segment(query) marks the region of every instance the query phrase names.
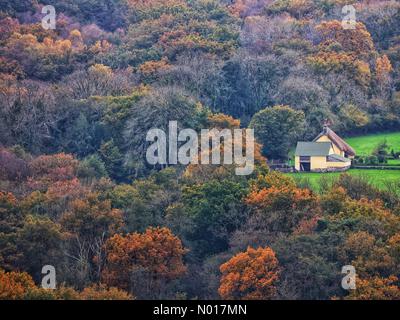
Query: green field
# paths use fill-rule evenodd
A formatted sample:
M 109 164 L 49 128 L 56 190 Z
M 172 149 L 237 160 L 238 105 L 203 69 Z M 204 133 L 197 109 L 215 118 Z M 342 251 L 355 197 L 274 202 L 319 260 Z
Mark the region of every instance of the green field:
M 385 186 L 386 181 L 396 182 L 400 182 L 400 170 L 378 170 L 356 169 L 351 169 L 346 172 L 352 175 L 357 175 L 365 177 L 372 184 L 381 189 L 385 189 L 386 185 Z M 342 173 L 336 172 L 338 173 L 292 173 L 288 174 L 297 180 L 301 180 L 305 179 L 309 181 L 311 185 L 313 190 L 319 191 L 319 181 L 322 176 L 327 177 L 336 178 Z
M 388 133 L 374 134 L 357 137 L 345 138 L 346 142 L 353 147 L 358 155 L 366 156 L 371 155 L 375 147 L 381 142 L 385 140 L 389 147 L 389 152 L 392 148 L 396 151 L 400 151 L 400 132 L 395 132 L 393 133 Z

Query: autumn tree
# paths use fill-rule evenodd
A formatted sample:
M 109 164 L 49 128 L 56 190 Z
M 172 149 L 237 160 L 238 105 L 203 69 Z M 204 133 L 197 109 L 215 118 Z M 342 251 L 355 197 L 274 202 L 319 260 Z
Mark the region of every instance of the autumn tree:
M 220 270 L 222 274 L 218 291 L 222 299 L 265 300 L 270 299 L 274 297 L 276 293 L 276 284 L 279 279 L 279 273 L 280 271 L 278 261 L 273 250 L 268 247 L 255 249 L 248 247 L 246 252 L 241 252 L 234 256 L 228 261 L 220 266 Z
M 163 59 L 160 61 L 147 61 L 140 65 L 138 71 L 141 78 L 144 83 L 151 83 L 155 81 L 156 81 L 160 74 L 161 73 L 168 71 L 171 67 L 172 66 L 168 63 L 167 59 Z
M 27 294 L 31 290 L 35 288 L 34 282 L 31 276 L 25 272 L 6 272 L 0 268 L 0 300 L 15 300 L 24 299 Z
M 101 277 L 107 285 L 115 286 L 127 290 L 141 298 L 160 297 L 162 292 L 166 290 L 165 286 L 171 281 L 180 277 L 186 272 L 186 267 L 183 262 L 183 256 L 187 251 L 183 246 L 180 240 L 167 228 L 149 228 L 143 233 L 132 233 L 125 236 L 117 234 L 110 238 L 105 244 L 106 260 L 106 266 Z
M 360 22 L 357 22 L 354 29 L 344 29 L 340 21 L 334 20 L 330 21 L 324 21 L 315 27 L 321 37 L 321 41 L 318 46 L 319 52 L 309 57 L 308 61 L 317 72 L 328 73 L 326 72 L 344 73 L 359 85 L 365 90 L 370 86 L 371 72 L 370 60 L 375 52 L 374 44 L 371 36 L 364 24 Z
M 329 218 L 333 223 L 339 223 L 343 219 L 349 219 L 355 222 L 350 230 L 355 231 L 365 231 L 374 236 L 386 240 L 395 234 L 400 227 L 400 221 L 399 217 L 385 207 L 381 200 L 370 200 L 363 198 L 359 200 L 346 199 L 344 203 L 343 210 L 336 215 Z
M 391 276 L 387 278 L 376 277 L 364 279 L 357 278 L 356 286 L 357 284 L 356 290 L 351 290 L 350 294 L 343 298 L 346 300 L 400 300 L 400 289 L 397 284 L 399 279 L 395 276 Z
M 45 215 L 35 215 L 24 213 L 24 209 L 17 203 L 17 199 L 10 193 L 0 193 L 0 267 L 9 270 L 23 270 L 28 272 L 36 281 L 41 278 L 41 270 L 44 265 L 49 264 L 56 266 L 62 275 L 64 259 L 63 252 L 63 242 L 66 238 L 59 224 L 53 221 Z
M 83 300 L 131 300 L 135 298 L 133 296 L 124 291 L 114 287 L 108 288 L 105 285 L 101 284 L 99 285 L 93 285 L 85 288 L 79 293 L 79 298 Z
M 387 246 L 383 246 L 378 242 L 377 242 L 375 237 L 364 231 L 358 231 L 360 232 L 351 233 L 347 238 L 343 245 L 339 250 L 339 256 L 342 262 L 353 265 L 356 269 L 357 273 L 360 277 L 383 276 L 389 276 L 395 272 L 396 268 L 396 264 L 393 258 L 387 248 Z
M 307 225 L 309 225 L 308 229 L 315 225 L 320 214 L 318 203 L 318 197 L 309 190 L 297 188 L 291 179 L 280 174 L 271 173 L 259 178 L 252 185 L 249 193 L 244 200 L 250 211 L 249 218 L 246 222 L 245 228 L 248 232 L 261 233 L 268 239 L 275 239 L 278 235 L 289 234 L 302 229 Z
M 53 290 L 49 290 L 36 286 L 31 276 L 25 272 L 6 272 L 0 268 L 0 300 L 131 300 L 135 298 L 122 290 L 113 287 L 109 288 L 103 284 L 94 284 L 85 288 L 81 292 L 75 291 L 72 287 L 60 286 Z
M 393 71 L 393 68 L 390 61 L 387 56 L 388 55 L 383 55 L 382 57 L 378 57 L 376 61 L 376 76 L 379 81 L 383 83 L 387 82 L 390 72 Z
M 257 172 L 264 172 L 268 170 L 265 162 L 266 160 L 261 153 L 262 146 L 258 143 L 254 141 L 251 146 L 247 148 L 248 138 L 248 132 L 243 134 L 241 140 L 235 141 L 234 129 L 240 129 L 241 125 L 240 120 L 236 119 L 231 116 L 226 115 L 222 113 L 210 113 L 207 118 L 207 126 L 210 131 L 208 144 L 209 148 L 205 150 L 200 150 L 197 154 L 199 159 L 205 156 L 210 158 L 214 157 L 215 152 L 220 154 L 221 160 L 219 164 L 190 163 L 186 168 L 183 176 L 187 184 L 201 183 L 205 183 L 211 180 L 220 180 L 224 179 L 235 180 L 245 180 L 247 179 L 239 176 L 235 173 L 239 168 L 243 168 L 243 164 L 226 164 L 224 160 L 226 152 L 230 153 L 233 145 L 240 142 L 242 150 L 246 151 L 246 156 L 252 152 L 254 156 L 254 164 L 252 172 L 249 176 L 255 176 Z M 227 133 L 226 137 L 223 132 Z
M 22 34 L 15 32 L 8 40 L 5 50 L 6 54 L 9 58 L 17 61 L 22 67 L 25 73 L 31 77 L 42 80 L 58 79 L 63 75 L 69 73 L 73 70 L 73 53 L 75 52 L 69 39 L 55 39 L 51 37 L 46 37 L 42 40 L 33 34 Z
M 393 68 L 391 62 L 386 54 L 381 57 L 376 58 L 376 70 L 375 70 L 378 89 L 380 94 L 385 98 L 387 98 L 389 93 L 391 92 L 391 82 L 392 78 L 391 75 L 393 71 Z
M 309 0 L 292 0 L 288 1 L 284 0 L 282 1 L 275 1 L 267 7 L 266 11 L 273 13 L 287 12 L 291 14 L 290 15 L 295 17 L 300 20 L 306 17 L 311 14 L 315 11 L 319 12 L 319 9 L 313 1 Z M 324 9 L 326 10 L 326 6 Z
M 63 214 L 60 222 L 64 231 L 70 234 L 71 245 L 68 251 L 68 255 L 72 260 L 72 268 L 76 270 L 76 281 L 83 285 L 90 280 L 99 278 L 103 264 L 103 246 L 107 238 L 121 230 L 124 224 L 122 213 L 119 209 L 112 209 L 110 200 L 103 200 L 99 198 L 99 194 L 94 193 L 90 193 L 84 198 L 73 201 L 70 209 Z
M 31 161 L 29 165 L 31 171 L 31 175 L 29 178 L 28 185 L 33 189 L 37 189 L 43 191 L 47 190 L 49 186 L 58 181 L 65 181 L 74 179 L 76 176 L 76 170 L 78 165 L 78 161 L 70 154 L 60 153 L 61 154 L 47 155 L 43 155 L 36 158 Z
M 44 0 L 0 1 L 0 270 L 0 299 L 133 299 L 167 298 L 208 299 L 226 298 L 249 299 L 329 299 L 333 297 L 348 299 L 398 299 L 400 252 L 400 214 L 399 181 L 373 186 L 367 178 L 347 174 L 319 179 L 318 193 L 309 178 L 297 178 L 269 170 L 265 158 L 286 160 L 297 140 L 312 140 L 320 131 L 323 120 L 330 119 L 334 130 L 345 137 L 400 128 L 400 69 L 399 20 L 400 1 L 304 0 L 51 0 L 57 11 L 57 28 L 45 31 L 40 22 Z M 146 134 L 152 127 L 168 131 L 169 121 L 178 121 L 178 128 L 230 130 L 249 128 L 255 130 L 254 170 L 247 176 L 235 175 L 236 164 L 148 164 L 145 154 L 151 142 L 146 140 Z M 359 276 L 357 290 L 345 293 L 340 286 L 341 266 L 354 265 Z M 41 269 L 46 263 L 56 266 L 58 288 L 53 290 L 40 289 Z M 354 5 L 358 13 L 354 29 L 345 29 L 337 16 L 344 5 Z M 225 137 L 220 137 L 220 144 L 210 142 L 211 152 L 225 147 Z M 398 150 L 394 149 L 375 154 L 397 157 Z M 279 259 L 278 268 L 273 251 Z
M 132 21 L 138 21 L 133 25 L 131 25 L 119 46 L 113 50 L 112 59 L 113 64 L 137 66 L 147 61 L 158 61 L 165 57 L 174 62 L 182 53 L 207 53 L 211 55 L 220 55 L 226 57 L 232 52 L 237 41 L 237 20 L 230 14 L 226 8 L 217 1 L 209 1 L 205 2 L 199 1 L 192 2 L 176 0 L 161 1 L 157 0 L 149 1 L 129 1 L 128 12 Z M 216 11 L 219 15 L 213 15 Z
M 344 29 L 341 22 L 336 20 L 330 21 L 324 21 L 319 24 L 316 28 L 320 34 L 322 38 L 322 42 L 319 46 L 328 46 L 336 43 L 340 45 L 342 50 L 353 54 L 368 55 L 374 50 L 374 44 L 371 36 L 364 24 L 360 22 L 357 22 L 354 29 Z
M 389 249 L 389 251 L 391 255 L 397 264 L 398 265 L 400 265 L 400 233 L 396 233 L 395 235 L 391 237 L 388 241 Z

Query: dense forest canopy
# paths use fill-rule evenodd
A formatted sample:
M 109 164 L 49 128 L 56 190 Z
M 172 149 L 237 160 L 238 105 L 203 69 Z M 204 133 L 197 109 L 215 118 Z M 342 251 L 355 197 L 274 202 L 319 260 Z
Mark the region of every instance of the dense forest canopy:
M 265 159 L 287 159 L 297 140 L 311 140 L 320 132 L 323 121 L 328 118 L 334 131 L 347 136 L 386 131 L 400 131 L 400 2 L 381 0 L 120 0 L 0 0 L 0 298 L 97 299 L 201 299 L 400 299 L 400 185 L 391 185 L 380 191 L 363 179 L 344 174 L 334 181 L 323 180 L 323 192 L 317 194 L 288 176 L 269 170 Z M 169 121 L 179 121 L 179 128 L 191 128 L 198 131 L 204 128 L 254 128 L 256 139 L 256 170 L 249 176 L 235 176 L 233 165 L 177 165 L 166 168 L 147 164 L 145 160 L 147 131 L 153 128 L 167 129 Z M 358 289 L 348 292 L 340 287 L 343 265 L 354 265 L 359 279 Z M 39 289 L 42 267 L 49 264 L 56 268 L 58 288 L 53 291 Z M 43 7 L 50 4 L 56 9 L 56 29 L 42 28 Z M 344 5 L 353 5 L 356 19 L 352 29 L 343 28 Z

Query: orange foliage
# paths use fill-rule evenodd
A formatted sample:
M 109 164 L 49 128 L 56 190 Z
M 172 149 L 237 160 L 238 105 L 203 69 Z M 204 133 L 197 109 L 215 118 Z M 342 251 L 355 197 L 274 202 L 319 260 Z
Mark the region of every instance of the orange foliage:
M 223 164 L 219 165 L 189 164 L 184 173 L 184 177 L 193 181 L 202 182 L 217 178 L 217 179 L 226 178 L 235 174 L 234 171 L 237 165 L 229 165 Z M 234 118 L 230 116 L 220 113 L 216 113 L 208 115 L 208 128 L 211 130 L 215 129 L 219 131 L 227 129 L 231 132 L 232 140 L 234 137 L 234 129 L 240 129 L 240 120 Z M 255 164 L 265 167 L 266 158 L 261 153 L 262 146 L 258 143 L 254 141 L 254 158 Z M 220 147 L 221 163 L 223 163 L 225 141 L 221 140 Z M 242 142 L 243 150 L 246 150 L 246 141 L 243 136 Z M 210 145 L 210 149 L 208 150 L 210 157 L 214 149 Z M 201 159 L 201 155 L 199 151 L 198 159 Z M 227 148 L 231 147 L 230 144 L 227 144 Z M 209 136 L 212 137 L 212 130 Z
M 316 26 L 316 30 L 320 33 L 322 40 L 319 46 L 319 52 L 313 56 L 309 57 L 308 61 L 312 66 L 318 70 L 327 71 L 331 71 L 339 73 L 346 71 L 360 84 L 367 87 L 370 83 L 371 75 L 370 67 L 367 62 L 375 52 L 373 40 L 370 34 L 363 23 L 357 22 L 354 29 L 344 29 L 341 22 L 336 20 L 325 21 Z
M 140 65 L 138 69 L 139 72 L 145 80 L 155 80 L 159 72 L 167 71 L 171 66 L 168 62 L 165 58 L 159 61 L 147 61 Z
M 88 51 L 95 55 L 97 54 L 104 53 L 110 50 L 112 46 L 107 40 L 97 40 L 93 45 L 89 47 Z
M 298 235 L 307 234 L 311 234 L 316 228 L 320 219 L 320 217 L 319 216 L 315 216 L 308 219 L 304 219 L 300 221 L 298 225 L 294 231 L 293 234 Z
M 70 198 L 78 198 L 89 190 L 84 189 L 77 178 L 73 178 L 75 179 L 64 181 L 57 181 L 49 187 L 46 193 L 46 197 L 48 201 L 57 201 L 61 199 Z
M 308 58 L 308 63 L 312 65 L 317 71 L 332 72 L 340 73 L 343 72 L 348 72 L 353 75 L 356 81 L 362 85 L 368 85 L 370 81 L 371 77 L 371 73 L 369 65 L 352 54 L 347 53 L 325 52 L 320 52 Z
M 97 285 L 93 285 L 84 289 L 80 294 L 79 298 L 83 300 L 131 300 L 135 298 L 124 291 L 114 287 L 108 288 L 102 284 Z
M 359 232 L 353 233 L 346 240 L 343 248 L 347 253 L 350 257 L 350 259 L 356 257 L 354 256 L 362 255 L 366 256 L 372 251 L 375 244 L 375 237 L 364 231 Z
M 229 44 L 216 41 L 210 38 L 206 38 L 198 32 L 194 31 L 190 32 L 182 26 L 181 26 L 173 30 L 163 33 L 158 42 L 158 45 L 162 47 L 168 57 L 173 57 L 180 53 L 188 50 L 209 52 L 215 54 L 226 55 L 231 48 Z M 162 23 L 164 24 L 169 22 L 171 18 L 167 15 L 160 18 Z M 200 25 L 196 28 L 206 28 L 206 25 Z
M 330 21 L 325 21 L 320 24 L 315 29 L 320 32 L 323 40 L 320 47 L 326 47 L 334 43 L 338 43 L 343 51 L 355 54 L 356 55 L 368 55 L 374 50 L 374 46 L 372 38 L 370 34 L 363 23 L 357 22 L 354 29 L 344 29 L 341 22 L 337 20 Z
M 388 250 L 393 258 L 395 262 L 399 267 L 400 263 L 400 233 L 398 233 L 394 235 L 388 240 L 388 246 L 389 246 Z
M 294 189 L 296 186 L 295 182 L 292 178 L 277 171 L 272 171 L 267 174 L 263 175 L 259 175 L 253 180 L 251 185 L 252 191 L 259 191 L 265 188 L 276 187 L 280 188 L 281 187 L 286 187 L 292 189 Z
M 88 187 L 84 187 L 76 177 L 70 180 L 56 181 L 49 185 L 46 192 L 34 191 L 28 196 L 23 199 L 21 207 L 27 213 L 31 213 L 40 211 L 40 209 L 50 213 L 53 216 L 57 216 L 68 209 L 71 202 L 77 199 L 84 198 L 90 191 Z M 32 182 L 35 180 L 30 180 L 30 187 L 35 186 L 36 187 L 39 185 Z
M 371 223 L 375 225 L 379 223 L 379 225 L 384 229 L 380 232 L 384 231 L 386 236 L 393 236 L 400 227 L 400 218 L 387 209 L 385 207 L 381 200 L 370 200 L 363 198 L 361 200 L 355 200 L 347 199 L 344 204 L 340 213 L 336 215 L 331 217 L 332 220 L 336 220 L 353 218 L 359 219 L 363 221 Z
M 341 210 L 348 196 L 345 189 L 342 187 L 335 187 L 337 188 L 333 188 L 328 192 L 323 194 L 320 199 L 322 208 L 326 213 L 334 214 L 335 213 L 339 213 Z
M 0 75 L 0 90 L 1 94 L 5 94 L 8 90 L 9 95 L 10 94 L 14 91 L 12 87 L 4 85 L 4 80 L 11 79 L 15 78 L 15 77 L 19 78 L 23 78 L 25 74 L 24 73 L 23 69 L 17 61 L 8 59 L 4 57 L 0 57 L 0 71 L 2 72 Z
M 315 195 L 311 191 L 307 189 L 302 189 L 294 188 L 290 186 L 273 186 L 269 188 L 264 188 L 260 190 L 252 190 L 245 200 L 248 205 L 255 207 L 257 209 L 266 209 L 279 210 L 292 209 L 303 208 L 308 205 L 312 205 L 317 199 Z
M 248 247 L 246 252 L 239 253 L 233 257 L 228 261 L 220 266 L 220 270 L 222 274 L 218 291 L 222 299 L 241 299 L 245 300 L 264 299 L 272 299 L 277 291 L 275 285 L 279 276 L 279 270 L 278 261 L 273 250 L 268 247 L 255 249 Z
M 45 37 L 41 43 L 36 36 L 31 34 L 24 34 L 14 33 L 9 41 L 8 46 L 11 51 L 21 50 L 21 48 L 27 51 L 32 51 L 37 54 L 44 55 L 46 54 L 51 55 L 57 55 L 62 56 L 66 54 L 71 51 L 72 45 L 71 40 L 55 40 L 50 37 Z
M 83 289 L 83 291 L 79 293 L 70 287 L 61 287 L 54 290 L 47 290 L 36 286 L 31 276 L 25 272 L 6 272 L 0 269 L 0 300 L 20 300 L 24 299 L 45 300 L 131 300 L 135 298 L 126 292 L 117 288 L 109 288 L 102 284 L 94 285 Z
M 215 128 L 220 130 L 223 129 L 239 129 L 240 127 L 240 120 L 234 118 L 228 115 L 226 115 L 222 113 L 215 113 L 217 114 L 212 114 L 208 117 L 209 127 L 211 128 Z
M 31 276 L 24 272 L 9 272 L 7 273 L 0 269 L 0 300 L 10 300 L 23 299 L 29 292 L 35 288 L 34 282 Z
M 388 79 L 390 72 L 392 72 L 393 69 L 390 61 L 386 55 L 381 56 L 383 57 L 378 57 L 376 61 L 376 76 L 379 82 L 386 82 Z
M 107 200 L 102 201 L 98 199 L 98 195 L 94 193 L 89 193 L 85 199 L 78 199 L 73 201 L 71 205 L 71 210 L 63 214 L 61 221 L 62 224 L 65 229 L 70 232 L 85 238 L 99 237 L 103 237 L 114 233 L 120 231 L 124 223 L 121 210 L 111 208 L 111 202 Z
M 105 245 L 106 259 L 106 267 L 103 273 L 103 278 L 106 284 L 116 286 L 125 289 L 129 289 L 130 280 L 130 276 L 137 271 L 143 271 L 156 279 L 173 279 L 178 277 L 185 273 L 186 269 L 182 259 L 187 250 L 183 248 L 181 240 L 177 237 L 167 228 L 154 228 L 150 227 L 143 234 L 137 233 L 132 233 L 125 236 L 117 234 L 107 240 Z
M 2 212 L 2 210 L 11 208 L 17 205 L 17 201 L 15 197 L 12 193 L 8 192 L 1 192 L 0 190 L 0 215 Z
M 343 299 L 348 300 L 400 300 L 400 289 L 398 285 L 395 284 L 399 281 L 397 277 L 393 275 L 387 278 L 375 277 L 367 279 L 357 279 L 356 284 L 356 290 L 352 290 L 350 294 Z
M 400 257 L 400 233 L 398 233 L 394 235 L 388 240 L 388 244 L 393 247 L 395 247 L 398 251 Z
M 7 39 L 15 32 L 21 31 L 20 30 L 20 25 L 18 19 L 14 19 L 10 17 L 6 17 L 2 19 L 0 19 L 0 37 L 1 43 L 3 46 L 3 41 Z
M 50 155 L 46 155 L 40 156 L 34 159 L 30 164 L 30 168 L 32 172 L 32 176 L 33 177 L 29 178 L 28 185 L 33 189 L 38 189 L 45 190 L 56 181 L 62 181 L 74 179 L 76 176 L 76 171 L 78 166 L 78 162 L 71 154 L 59 153 L 61 154 Z

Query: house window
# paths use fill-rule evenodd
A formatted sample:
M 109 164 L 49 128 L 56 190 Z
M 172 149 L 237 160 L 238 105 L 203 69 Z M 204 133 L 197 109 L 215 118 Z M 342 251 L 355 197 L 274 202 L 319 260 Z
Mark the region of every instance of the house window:
M 310 156 L 300 156 L 300 162 L 310 162 Z

